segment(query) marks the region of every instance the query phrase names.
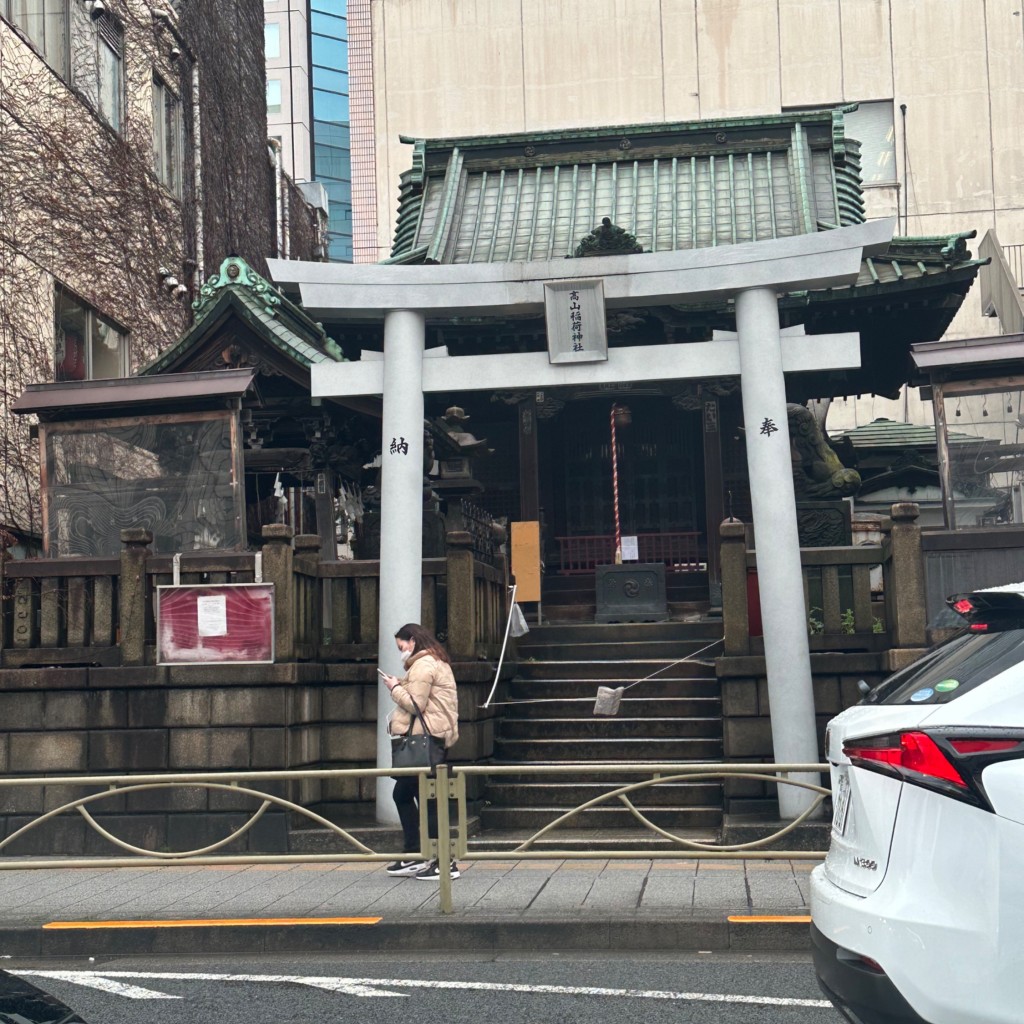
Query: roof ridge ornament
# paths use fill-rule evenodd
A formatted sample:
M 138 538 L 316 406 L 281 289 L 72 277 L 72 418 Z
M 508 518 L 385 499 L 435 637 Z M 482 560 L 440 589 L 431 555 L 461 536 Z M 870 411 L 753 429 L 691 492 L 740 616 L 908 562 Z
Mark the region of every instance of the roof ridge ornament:
M 637 241 L 636 236 L 613 224 L 609 217 L 603 217 L 600 225 L 580 240 L 571 258 L 598 256 L 634 254 L 644 253 L 644 249 Z
M 265 279 L 253 270 L 241 257 L 229 256 L 222 263 L 217 273 L 210 276 L 202 286 L 198 297 L 192 304 L 196 321 L 200 321 L 212 308 L 223 289 L 229 286 L 241 286 L 249 289 L 262 304 L 268 315 L 276 315 L 277 308 L 281 306 L 281 297 L 275 288 Z

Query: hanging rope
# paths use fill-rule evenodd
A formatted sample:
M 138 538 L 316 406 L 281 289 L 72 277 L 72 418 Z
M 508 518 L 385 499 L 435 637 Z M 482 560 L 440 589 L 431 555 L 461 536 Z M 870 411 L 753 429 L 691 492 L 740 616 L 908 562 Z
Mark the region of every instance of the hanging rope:
M 662 666 L 643 678 L 638 679 L 621 688 L 624 691 L 648 680 L 671 668 L 695 658 L 706 651 L 724 641 L 720 638 L 682 658 Z M 514 701 L 497 702 L 485 704 L 484 707 L 511 706 L 521 704 L 546 703 L 556 702 L 561 703 L 570 698 L 559 697 L 561 698 L 533 698 Z M 492 689 L 491 697 L 495 691 Z
M 491 706 L 491 701 L 497 688 L 499 682 L 513 615 L 515 607 L 515 599 L 517 588 L 517 584 L 512 584 L 510 587 L 509 609 L 503 641 L 498 663 L 493 684 L 487 699 L 481 707 L 486 708 Z

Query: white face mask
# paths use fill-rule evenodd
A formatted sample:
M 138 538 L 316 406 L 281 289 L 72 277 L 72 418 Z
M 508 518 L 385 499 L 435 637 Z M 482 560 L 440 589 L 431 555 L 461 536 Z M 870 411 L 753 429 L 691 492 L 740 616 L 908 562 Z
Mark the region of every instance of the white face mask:
M 401 658 L 404 665 L 408 665 L 408 663 L 414 654 L 414 650 L 403 650 L 401 653 Z

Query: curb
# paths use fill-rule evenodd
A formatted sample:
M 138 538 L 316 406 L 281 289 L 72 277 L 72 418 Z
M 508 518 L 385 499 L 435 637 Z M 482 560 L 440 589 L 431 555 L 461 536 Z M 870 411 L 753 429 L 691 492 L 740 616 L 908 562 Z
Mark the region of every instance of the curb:
M 447 918 L 380 921 L 374 925 L 302 924 L 270 926 L 232 925 L 169 927 L 46 929 L 38 925 L 0 928 L 0 954 L 17 958 L 42 957 L 307 953 L 349 953 L 449 951 L 502 952 L 529 950 L 689 952 L 766 952 L 810 950 L 810 929 L 803 918 L 762 921 L 731 920 L 723 916 L 680 919 L 655 916 L 555 918 L 551 919 L 493 918 L 483 919 Z

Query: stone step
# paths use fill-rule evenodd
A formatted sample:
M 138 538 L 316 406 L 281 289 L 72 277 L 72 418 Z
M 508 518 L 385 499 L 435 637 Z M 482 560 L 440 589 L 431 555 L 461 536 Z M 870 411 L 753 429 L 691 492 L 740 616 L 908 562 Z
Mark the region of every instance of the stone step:
M 610 638 L 599 642 L 568 641 L 555 643 L 546 641 L 538 643 L 520 641 L 517 654 L 520 661 L 532 658 L 554 661 L 571 661 L 582 662 L 612 660 L 617 661 L 639 659 L 646 661 L 658 658 L 668 664 L 685 659 L 710 661 L 721 652 L 722 642 L 713 638 L 683 639 L 654 639 L 634 641 L 620 641 Z
M 517 665 L 516 676 L 522 680 L 552 680 L 556 679 L 609 680 L 632 682 L 650 677 L 654 680 L 714 679 L 713 663 L 691 660 L 675 664 L 666 659 L 597 660 L 575 661 L 546 659 L 520 660 Z
M 556 807 L 506 807 L 491 806 L 481 809 L 481 820 L 484 832 L 499 829 L 538 831 L 565 813 L 565 809 Z M 656 825 L 670 830 L 702 828 L 713 829 L 721 826 L 722 818 L 721 805 L 713 806 L 671 806 L 641 809 L 642 814 Z M 582 811 L 571 819 L 573 828 L 601 830 L 626 827 L 637 820 L 626 807 L 603 806 Z
M 716 622 L 705 621 L 650 623 L 604 624 L 558 624 L 532 625 L 528 633 L 518 640 L 518 645 L 541 643 L 545 644 L 588 643 L 613 641 L 618 642 L 662 640 L 704 640 L 708 642 L 722 636 L 722 625 L 720 620 Z
M 688 856 L 686 847 L 665 838 L 637 824 L 631 827 L 599 830 L 581 829 L 569 822 L 531 845 L 531 851 L 565 851 L 596 850 L 612 852 L 636 850 L 641 858 L 649 851 L 679 850 L 680 860 Z M 472 841 L 472 849 L 491 852 L 506 852 L 512 857 L 516 848 L 528 840 L 533 833 L 523 829 L 489 829 Z M 720 829 L 715 827 L 676 829 L 674 834 L 691 842 L 711 844 L 718 842 Z
M 330 829 L 317 827 L 306 827 L 300 825 L 290 828 L 288 835 L 288 852 L 309 854 L 328 853 L 351 853 L 360 852 L 357 847 L 347 842 Z M 376 824 L 368 825 L 364 823 L 349 828 L 343 819 L 336 823 L 348 831 L 354 838 L 375 852 L 382 853 L 400 852 L 403 847 L 403 833 L 398 825 Z M 467 817 L 467 829 L 470 836 L 478 835 L 481 830 L 481 819 L 476 813 Z M 453 839 L 457 837 L 457 827 L 454 816 L 455 806 L 452 802 L 452 824 L 449 832 Z
M 573 808 L 620 787 L 644 781 L 636 777 L 619 782 L 604 780 L 600 782 L 571 780 L 560 781 L 496 781 L 487 786 L 487 798 L 493 805 L 500 806 Z M 722 785 L 719 781 L 698 782 L 664 782 L 633 791 L 629 798 L 639 807 L 710 805 L 720 806 Z M 614 805 L 622 806 L 616 797 L 611 799 Z M 521 776 L 527 780 L 537 777 Z
M 592 741 L 599 742 L 618 739 L 632 739 L 715 738 L 722 739 L 722 719 L 714 717 L 654 718 L 624 717 L 620 715 L 615 717 L 595 716 L 588 718 L 505 718 L 500 722 L 498 736 L 502 741 L 526 739 L 562 741 Z
M 515 679 L 510 681 L 501 700 L 542 700 L 573 698 L 584 700 L 595 700 L 598 687 L 602 685 L 611 688 L 631 686 L 622 700 L 673 698 L 705 698 L 720 699 L 720 683 L 714 678 L 665 678 L 661 677 L 640 681 L 623 678 L 601 678 L 590 676 L 577 678 L 551 678 Z
M 648 717 L 652 718 L 705 717 L 719 718 L 721 714 L 721 702 L 717 694 L 713 696 L 633 697 L 626 696 L 621 699 L 618 715 L 622 717 Z M 538 703 L 530 703 L 530 691 L 525 688 L 520 702 L 503 708 L 506 717 L 527 718 L 591 718 L 596 697 L 596 686 L 587 696 L 557 698 L 534 698 Z M 642 687 L 637 687 L 627 693 L 639 693 Z
M 722 738 L 665 738 L 573 739 L 551 740 L 523 739 L 508 740 L 498 737 L 495 742 L 495 756 L 501 760 L 521 763 L 538 761 L 613 762 L 663 761 L 700 762 L 721 760 L 723 751 Z
M 544 623 L 562 625 L 583 625 L 593 623 L 597 613 L 596 604 L 592 602 L 587 604 L 577 603 L 562 605 L 544 605 Z M 694 600 L 682 602 L 669 601 L 667 621 L 682 622 L 694 615 L 702 616 L 708 613 L 711 604 L 706 597 L 702 600 Z

